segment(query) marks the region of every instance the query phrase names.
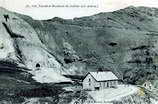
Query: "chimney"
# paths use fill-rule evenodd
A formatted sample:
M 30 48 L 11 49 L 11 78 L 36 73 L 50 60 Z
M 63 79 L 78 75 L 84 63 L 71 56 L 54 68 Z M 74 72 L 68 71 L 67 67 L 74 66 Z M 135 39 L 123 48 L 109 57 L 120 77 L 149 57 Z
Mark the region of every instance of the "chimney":
M 104 70 L 102 68 L 98 68 L 97 70 L 97 74 L 99 72 L 101 72 Z

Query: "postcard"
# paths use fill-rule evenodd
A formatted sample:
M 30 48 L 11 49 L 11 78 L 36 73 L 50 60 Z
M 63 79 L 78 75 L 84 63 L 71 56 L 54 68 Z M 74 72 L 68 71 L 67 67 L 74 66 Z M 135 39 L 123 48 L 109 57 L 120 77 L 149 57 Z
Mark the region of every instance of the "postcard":
M 0 104 L 158 104 L 158 0 L 75 0 L 1 0 L 0 3 Z

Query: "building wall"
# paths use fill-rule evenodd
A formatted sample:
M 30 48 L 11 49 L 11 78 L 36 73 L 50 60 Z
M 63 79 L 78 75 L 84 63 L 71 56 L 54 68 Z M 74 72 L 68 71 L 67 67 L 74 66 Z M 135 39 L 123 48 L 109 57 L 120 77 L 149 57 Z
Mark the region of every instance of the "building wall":
M 87 89 L 94 90 L 94 87 L 97 83 L 95 79 L 94 79 L 89 73 L 83 81 L 83 89 Z
M 109 87 L 118 85 L 118 81 L 117 80 L 111 81 L 97 82 L 89 73 L 83 81 L 83 89 L 95 90 L 96 87 L 99 87 L 99 90 L 102 89 L 108 88 Z
M 112 81 L 99 82 L 101 86 L 99 87 L 102 89 L 103 89 L 114 86 L 114 87 L 118 85 L 118 81 L 116 80 Z

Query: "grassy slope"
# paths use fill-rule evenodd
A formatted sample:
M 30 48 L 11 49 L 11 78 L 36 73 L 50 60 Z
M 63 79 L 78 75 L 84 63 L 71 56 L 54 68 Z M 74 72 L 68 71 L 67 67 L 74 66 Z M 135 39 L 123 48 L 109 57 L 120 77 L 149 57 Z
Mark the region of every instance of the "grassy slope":
M 38 36 L 40 40 L 64 67 L 68 70 L 71 66 L 75 65 L 77 68 L 82 67 L 80 69 L 85 71 L 85 69 L 92 71 L 97 69 L 97 68 L 101 67 L 113 70 L 120 78 L 121 74 L 124 70 L 129 69 L 127 61 L 130 57 L 130 53 L 129 48 L 138 46 L 142 44 L 147 44 L 148 38 L 157 40 L 158 20 L 158 10 L 156 9 L 141 7 L 137 8 L 133 7 L 129 7 L 124 9 L 117 11 L 109 13 L 101 13 L 96 15 L 85 17 L 80 18 L 76 18 L 72 20 L 65 20 L 57 17 L 49 20 L 38 21 L 24 15 L 16 14 L 15 15 L 22 19 L 26 22 L 30 24 L 30 26 L 34 29 Z M 85 61 L 83 62 L 73 62 L 69 64 L 65 64 L 64 60 L 67 56 L 64 53 L 64 48 L 63 43 L 66 42 L 72 46 L 75 53 L 80 59 Z M 110 43 L 116 43 L 116 46 L 111 46 Z M 157 43 L 155 43 L 155 49 L 157 49 Z M 81 70 L 77 70 L 76 73 L 78 74 Z M 73 57 L 68 57 L 71 61 L 72 58 Z M 86 63 L 86 68 L 85 66 Z
M 157 28 L 158 22 L 157 9 L 146 8 L 142 7 L 137 8 L 133 7 L 130 7 L 117 11 L 109 13 L 102 13 L 88 17 L 76 18 L 72 20 L 65 20 L 57 17 L 49 20 L 39 21 L 35 21 L 28 17 L 27 17 L 21 15 L 17 15 L 22 18 L 26 21 L 35 29 L 39 36 L 41 41 L 56 55 L 63 64 L 65 64 L 63 60 L 65 57 L 63 51 L 64 47 L 63 46 L 63 41 L 67 42 L 72 46 L 76 53 L 80 58 L 84 60 L 89 60 L 85 62 L 88 70 L 95 70 L 99 67 L 107 68 L 113 70 L 117 74 L 119 71 L 119 77 L 121 72 L 126 68 L 127 64 L 126 62 L 129 57 L 129 48 L 137 46 L 141 44 L 147 44 L 146 41 L 149 38 L 153 38 L 157 41 L 157 34 L 158 26 Z M 117 45 L 113 47 L 109 45 L 112 42 L 117 43 Z M 153 36 L 146 35 L 149 33 L 155 35 Z M 84 66 L 83 62 L 80 64 Z

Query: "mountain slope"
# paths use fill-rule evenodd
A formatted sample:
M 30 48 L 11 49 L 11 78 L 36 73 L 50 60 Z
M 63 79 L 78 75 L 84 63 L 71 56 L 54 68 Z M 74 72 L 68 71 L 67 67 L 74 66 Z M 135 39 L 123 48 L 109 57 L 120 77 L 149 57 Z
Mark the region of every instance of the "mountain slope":
M 58 73 L 61 72 L 62 68 L 60 64 L 55 58 L 56 57 L 52 56 L 41 42 L 36 32 L 28 23 L 18 17 L 13 13 L 9 12 L 8 11 L 4 9 L 0 9 L 1 13 L 0 16 L 1 22 L 0 26 L 1 28 L 0 32 L 1 38 L 1 52 L 0 56 L 1 60 L 7 59 L 9 60 L 13 60 L 18 63 L 18 65 L 31 69 L 33 72 L 36 68 L 36 64 L 40 64 L 41 67 L 45 67 L 50 68 L 60 75 L 62 73 Z M 9 16 L 8 20 L 5 20 L 5 15 L 7 15 Z
M 158 9 L 154 8 L 138 7 L 130 7 L 116 11 L 107 13 L 102 13 L 91 16 L 84 17 L 80 18 L 76 18 L 68 20 L 56 17 L 52 19 L 48 20 L 34 20 L 27 16 L 7 11 L 8 10 L 1 9 L 1 23 L 5 23 L 15 35 L 16 34 L 21 36 L 25 38 L 11 38 L 2 24 L 1 33 L 5 33 L 7 35 L 1 34 L 3 37 L 8 36 L 1 40 L 7 39 L 6 40 L 10 47 L 9 50 L 5 50 L 9 52 L 1 58 L 7 58 L 8 53 L 12 53 L 9 57 L 10 57 L 20 62 L 28 68 L 35 69 L 35 66 L 38 62 L 43 67 L 53 68 L 52 69 L 59 73 L 66 74 L 80 74 L 82 75 L 88 71 L 95 71 L 99 68 L 108 69 L 112 70 L 117 76 L 121 78 L 124 76 L 124 72 L 126 72 L 126 78 L 130 79 L 129 76 L 133 77 L 131 83 L 137 83 L 133 79 L 137 66 L 138 65 L 130 65 L 128 62 L 132 57 L 131 49 L 137 47 L 144 45 L 148 45 L 151 40 L 154 47 L 151 49 L 157 52 L 158 47 L 157 43 L 158 37 Z M 6 21 L 3 14 L 8 15 L 10 18 Z M 143 69 L 145 73 L 149 69 L 144 69 Z M 5 54 L 3 48 L 1 53 Z M 153 64 L 157 66 L 157 62 Z M 18 45 L 18 49 L 16 48 Z M 154 71 L 150 73 L 154 73 Z
M 130 65 L 127 63 L 131 58 L 131 48 L 138 47 L 142 45 L 148 45 L 150 40 L 153 42 L 154 46 L 153 50 L 157 51 L 157 37 L 158 33 L 157 29 L 158 21 L 158 9 L 154 8 L 138 7 L 139 8 L 134 7 L 130 7 L 109 13 L 102 13 L 91 16 L 84 17 L 80 18 L 75 18 L 71 20 L 65 20 L 61 18 L 56 17 L 52 19 L 48 20 L 38 21 L 32 21 L 32 19 L 28 17 L 28 18 L 22 15 L 17 15 L 29 23 L 34 28 L 38 35 L 42 43 L 54 54 L 58 57 L 60 61 L 66 69 L 71 69 L 73 65 L 73 69 L 80 69 L 84 71 L 87 70 L 93 71 L 100 67 L 104 69 L 110 69 L 121 78 L 122 78 L 124 71 L 128 70 L 132 70 Z M 83 72 L 75 72 L 79 74 Z M 133 67 L 137 67 L 136 65 Z M 153 63 L 156 64 L 158 63 Z

